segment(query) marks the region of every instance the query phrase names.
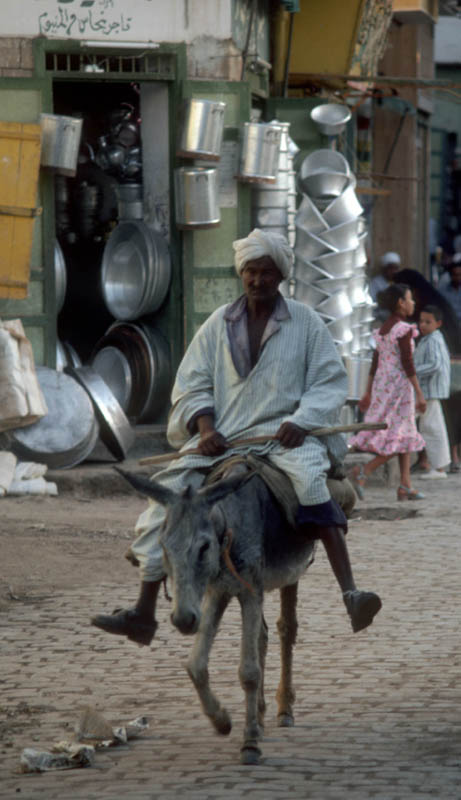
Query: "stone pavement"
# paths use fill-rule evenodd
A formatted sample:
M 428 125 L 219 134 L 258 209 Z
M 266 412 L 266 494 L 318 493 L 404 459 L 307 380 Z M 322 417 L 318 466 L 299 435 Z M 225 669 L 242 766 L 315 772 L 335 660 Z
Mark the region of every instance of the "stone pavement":
M 461 475 L 450 475 L 447 480 L 425 484 L 427 499 L 418 503 L 396 503 L 394 488 L 371 486 L 357 508 L 348 539 L 358 585 L 379 591 L 384 607 L 369 630 L 352 635 L 340 596 L 321 547 L 316 560 L 303 581 L 300 592 L 300 627 L 295 655 L 296 725 L 290 729 L 277 729 L 275 699 L 279 662 L 275 623 L 278 613 L 278 594 L 267 596 L 266 613 L 270 634 L 266 679 L 267 712 L 262 765 L 248 768 L 238 764 L 243 722 L 243 699 L 237 676 L 240 628 L 237 604 L 229 608 L 212 655 L 210 670 L 217 692 L 232 713 L 234 727 L 229 737 L 216 736 L 203 714 L 183 666 L 192 641 L 171 629 L 168 602 L 160 600 L 159 633 L 151 648 L 141 648 L 93 629 L 87 622 L 95 611 L 131 601 L 129 587 L 122 590 L 106 576 L 100 586 L 81 592 L 77 581 L 68 591 L 11 605 L 9 613 L 0 616 L 1 671 L 0 732 L 5 721 L 18 726 L 11 742 L 0 738 L 0 798 L 36 800 L 166 800 L 177 798 L 192 800 L 234 800 L 247 796 L 254 800 L 400 800 L 404 798 L 448 800 L 461 798 L 461 659 L 459 649 L 459 520 Z M 147 733 L 127 745 L 97 753 L 94 768 L 28 775 L 19 773 L 19 757 L 24 746 L 44 749 L 70 736 L 83 706 L 93 706 L 115 725 L 145 714 L 151 723 Z M 409 511 L 418 513 L 413 517 L 388 520 Z

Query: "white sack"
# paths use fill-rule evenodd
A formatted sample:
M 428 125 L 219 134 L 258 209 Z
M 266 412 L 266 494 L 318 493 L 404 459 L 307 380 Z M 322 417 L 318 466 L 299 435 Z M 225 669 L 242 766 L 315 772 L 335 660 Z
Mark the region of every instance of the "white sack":
M 49 412 L 38 381 L 35 369 L 33 353 L 31 345 L 25 334 L 22 322 L 18 319 L 5 321 L 0 321 L 0 432 L 32 424 Z

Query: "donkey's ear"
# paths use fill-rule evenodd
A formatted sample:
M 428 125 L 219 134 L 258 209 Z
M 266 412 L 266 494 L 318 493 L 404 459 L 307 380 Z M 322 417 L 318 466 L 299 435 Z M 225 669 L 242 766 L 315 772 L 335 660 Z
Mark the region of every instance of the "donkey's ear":
M 159 483 L 152 481 L 145 476 L 126 471 L 118 467 L 113 468 L 138 491 L 144 495 L 153 498 L 162 505 L 166 506 L 172 504 L 176 498 L 176 494 L 168 488 L 164 487 Z

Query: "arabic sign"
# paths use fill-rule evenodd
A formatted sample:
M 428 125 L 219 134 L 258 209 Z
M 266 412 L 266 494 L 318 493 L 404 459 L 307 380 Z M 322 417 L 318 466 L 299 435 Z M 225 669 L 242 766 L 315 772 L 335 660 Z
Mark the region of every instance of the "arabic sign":
M 223 37 L 227 34 L 223 29 L 227 22 L 224 12 L 225 4 L 220 0 L 202 0 L 197 14 L 189 19 L 188 0 L 171 0 L 167 3 L 162 0 L 79 0 L 7 0 L 1 0 L 1 36 L 23 35 L 30 36 L 42 35 L 49 38 L 98 39 L 105 40 L 109 39 L 142 42 L 150 41 L 161 42 L 191 41 L 196 35 L 205 34 Z

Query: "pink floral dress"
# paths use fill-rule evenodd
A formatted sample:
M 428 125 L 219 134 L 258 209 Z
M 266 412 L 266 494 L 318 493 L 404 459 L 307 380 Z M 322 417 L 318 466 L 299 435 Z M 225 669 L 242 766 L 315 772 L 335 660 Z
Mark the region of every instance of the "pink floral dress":
M 364 422 L 386 422 L 388 426 L 387 430 L 373 431 L 362 431 L 349 439 L 349 445 L 363 451 L 371 452 L 380 455 L 391 455 L 422 450 L 426 444 L 417 430 L 415 418 L 415 399 L 414 390 L 403 369 L 398 340 L 412 330 L 411 351 L 414 352 L 414 340 L 418 335 L 416 327 L 400 320 L 384 335 L 377 332 L 374 334 L 379 357 L 377 369 L 373 380 L 370 406 L 365 415 Z

